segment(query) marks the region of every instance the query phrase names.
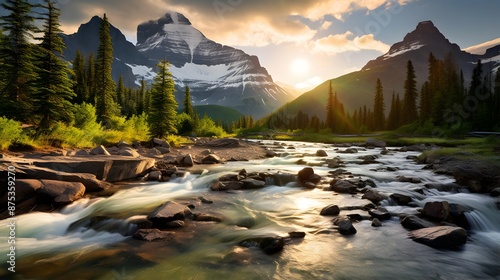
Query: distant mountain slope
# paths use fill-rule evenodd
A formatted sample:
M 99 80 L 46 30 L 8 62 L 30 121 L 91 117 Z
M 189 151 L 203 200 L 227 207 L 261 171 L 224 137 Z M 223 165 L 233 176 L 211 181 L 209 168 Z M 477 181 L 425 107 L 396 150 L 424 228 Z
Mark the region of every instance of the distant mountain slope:
M 232 121 L 237 122 L 238 120 L 243 114 L 231 108 L 218 105 L 199 105 L 194 107 L 198 114 L 201 119 L 205 114 L 213 120 L 221 120 L 224 125 L 226 123 L 231 124 Z
M 466 86 L 468 86 L 472 71 L 478 59 L 482 59 L 486 64 L 484 69 L 497 69 L 500 61 L 500 46 L 492 48 L 483 56 L 474 55 L 461 50 L 459 46 L 450 42 L 429 20 L 418 24 L 415 30 L 407 34 L 402 41 L 393 45 L 387 53 L 369 62 L 360 70 L 331 80 L 334 89 L 338 94 L 339 99 L 344 105 L 347 111 L 352 112 L 360 107 L 365 105 L 372 108 L 376 81 L 380 77 L 384 90 L 384 96 L 386 107 L 386 113 L 388 112 L 393 91 L 398 92 L 402 98 L 404 94 L 404 82 L 406 78 L 406 65 L 408 60 L 412 61 L 417 78 L 417 91 L 428 77 L 428 58 L 431 51 L 437 59 L 444 59 L 448 53 L 451 53 L 458 67 L 463 70 Z M 295 115 L 300 109 L 311 116 L 316 115 L 322 119 L 325 118 L 326 103 L 329 80 L 314 89 L 305 93 L 283 107 L 285 113 Z
M 261 66 L 257 57 L 249 55 L 240 50 L 219 44 L 205 37 L 199 30 L 195 29 L 184 15 L 174 12 L 169 12 L 159 19 L 146 22 L 139 25 L 137 31 L 137 49 L 152 61 L 167 58 L 172 64 L 171 70 L 177 85 L 181 88 L 188 85 L 191 89 L 194 104 L 202 105 L 213 104 L 231 107 L 247 115 L 259 117 L 271 112 L 294 97 L 275 83 L 265 68 Z

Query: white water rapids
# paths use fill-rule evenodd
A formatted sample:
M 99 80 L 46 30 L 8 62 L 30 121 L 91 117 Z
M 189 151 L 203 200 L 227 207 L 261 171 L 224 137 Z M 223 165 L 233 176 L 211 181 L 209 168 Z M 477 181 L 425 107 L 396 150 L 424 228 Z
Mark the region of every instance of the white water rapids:
M 493 197 L 486 195 L 424 188 L 425 183 L 444 184 L 454 182 L 453 178 L 436 174 L 406 157 L 420 154 L 415 152 L 396 152 L 380 156 L 375 164 L 359 165 L 357 157 L 365 155 L 380 155 L 380 149 L 361 149 L 357 154 L 339 154 L 333 145 L 289 142 L 285 145 L 296 149 L 280 149 L 281 157 L 245 162 L 235 162 L 209 167 L 200 175 L 188 174 L 171 182 L 161 183 L 138 182 L 107 198 L 83 199 L 68 206 L 59 213 L 32 213 L 18 216 L 16 238 L 17 278 L 6 272 L 8 220 L 0 221 L 0 261 L 5 268 L 0 274 L 2 278 L 29 279 L 500 279 L 500 212 Z M 458 250 L 438 250 L 408 239 L 408 231 L 400 225 L 398 214 L 418 214 L 416 207 L 400 206 L 387 199 L 381 203 L 394 216 L 379 228 L 374 228 L 368 220 L 354 223 L 358 233 L 353 236 L 342 236 L 332 227 L 331 218 L 318 215 L 321 209 L 332 203 L 341 207 L 366 205 L 369 201 L 361 199 L 361 194 L 338 194 L 320 189 L 305 190 L 292 183 L 282 186 L 267 186 L 263 189 L 222 192 L 209 191 L 210 183 L 225 174 L 233 174 L 244 168 L 249 172 L 285 172 L 295 174 L 307 165 L 295 164 L 300 159 L 314 166 L 314 170 L 327 183 L 328 172 L 334 170 L 323 164 L 325 159 L 313 156 L 318 149 L 326 150 L 329 159 L 338 156 L 346 163 L 344 169 L 352 173 L 355 178 L 370 179 L 376 183 L 379 192 L 386 194 L 400 193 L 411 197 L 416 206 L 423 207 L 428 201 L 446 201 L 460 205 L 469 210 L 465 215 L 471 227 L 467 244 Z M 129 221 L 146 215 L 162 203 L 171 200 L 195 199 L 201 196 L 213 198 L 215 211 L 224 217 L 223 223 L 203 226 L 186 242 L 178 244 L 138 241 L 130 237 L 136 226 Z M 237 243 L 245 238 L 255 236 L 286 236 L 289 231 L 302 231 L 306 233 L 305 239 L 294 240 L 279 253 L 268 256 L 258 249 L 242 253 Z M 78 226 L 78 221 L 90 217 L 109 217 L 102 228 L 94 229 Z M 399 175 L 421 179 L 422 183 L 415 184 L 400 182 L 395 178 Z M 366 216 L 367 212 L 359 210 L 345 211 L 340 214 L 358 213 Z M 396 167 L 397 171 L 389 172 L 385 167 Z

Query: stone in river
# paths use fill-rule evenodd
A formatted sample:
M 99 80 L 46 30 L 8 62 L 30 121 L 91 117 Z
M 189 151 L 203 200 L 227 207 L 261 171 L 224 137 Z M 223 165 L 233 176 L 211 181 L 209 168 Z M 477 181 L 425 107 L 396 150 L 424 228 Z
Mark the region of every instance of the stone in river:
M 371 226 L 374 227 L 381 227 L 382 225 L 382 224 L 379 219 L 375 218 L 372 220 L 372 222 Z
M 151 241 L 164 240 L 162 241 L 169 240 L 174 240 L 176 236 L 172 233 L 158 230 L 159 229 L 139 229 L 133 236 L 134 240 L 135 239 L 146 241 Z
M 282 251 L 285 244 L 284 238 L 277 236 L 275 237 L 257 237 L 249 238 L 244 240 L 239 243 L 240 246 L 249 248 L 256 247 L 260 248 L 263 251 L 267 254 L 273 254 Z
M 349 193 L 354 194 L 352 193 L 357 193 L 357 187 L 354 185 L 346 181 L 342 180 L 333 180 L 330 184 L 330 189 L 338 193 Z
M 376 204 L 384 200 L 386 197 L 378 192 L 374 190 L 368 190 L 362 197 L 362 199 L 366 199 L 371 201 L 372 202 Z
M 459 227 L 447 226 L 438 226 L 436 227 L 426 228 L 415 230 L 409 233 L 409 236 L 415 241 L 436 248 L 453 248 L 458 247 L 464 245 L 467 241 L 467 233 L 465 229 Z
M 407 215 L 401 222 L 402 226 L 407 229 L 412 230 L 433 227 L 436 225 L 428 221 L 422 219 L 414 215 Z
M 390 198 L 396 202 L 396 204 L 401 205 L 408 205 L 412 200 L 413 199 L 409 196 L 396 193 L 390 195 Z
M 450 209 L 449 203 L 446 201 L 437 201 L 435 202 L 427 202 L 424 206 L 422 213 L 424 215 L 431 218 L 438 220 L 443 221 L 447 219 L 449 215 Z
M 183 220 L 187 217 L 192 216 L 191 210 L 186 206 L 172 201 L 168 201 L 160 206 L 154 211 L 148 215 L 148 220 L 150 220 L 156 228 L 162 228 L 166 227 L 167 223 L 176 220 Z
M 370 215 L 371 216 L 380 220 L 387 220 L 391 219 L 391 215 L 386 209 L 382 207 L 379 207 L 375 209 L 372 209 L 368 211 Z
M 247 178 L 240 181 L 241 182 L 243 183 L 243 189 L 257 189 L 262 188 L 265 186 L 265 182 L 263 181 L 250 178 Z
M 51 180 L 40 180 L 42 186 L 37 191 L 38 194 L 46 195 L 52 198 L 55 203 L 63 204 L 67 204 L 77 200 L 84 196 L 85 191 L 85 187 L 82 183 L 78 182 L 67 182 Z
M 322 150 L 318 150 L 316 153 L 316 156 L 321 157 L 325 157 L 329 155 L 325 152 L 327 151 Z
M 205 164 L 216 164 L 221 162 L 221 158 L 218 156 L 214 154 L 209 154 L 202 159 L 202 163 Z
M 222 218 L 209 214 L 200 213 L 196 213 L 195 215 L 194 213 L 193 219 L 194 221 L 207 222 L 222 222 Z
M 339 206 L 335 205 L 332 204 L 325 207 L 321 210 L 320 215 L 327 216 L 334 216 L 339 214 L 340 213 L 340 209 Z
M 305 232 L 295 231 L 291 232 L 288 233 L 291 238 L 304 238 L 306 234 Z
M 338 230 L 340 234 L 345 235 L 352 235 L 357 233 L 357 231 L 352 224 L 351 220 L 349 218 L 345 217 L 338 217 L 334 219 L 333 220 L 333 224 L 337 226 L 338 226 Z

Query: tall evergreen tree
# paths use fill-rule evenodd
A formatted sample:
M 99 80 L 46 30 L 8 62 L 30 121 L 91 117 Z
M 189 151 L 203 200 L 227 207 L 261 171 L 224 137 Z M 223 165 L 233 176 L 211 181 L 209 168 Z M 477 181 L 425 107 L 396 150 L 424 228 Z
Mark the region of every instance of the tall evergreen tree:
M 85 102 L 89 102 L 89 91 L 87 83 L 87 75 L 85 65 L 85 58 L 83 54 L 78 50 L 77 51 L 75 57 L 73 61 L 73 90 L 77 96 L 73 99 L 74 103 L 81 104 Z
M 184 112 L 188 115 L 192 117 L 194 117 L 194 112 L 191 97 L 190 88 L 186 85 L 184 93 L 184 99 L 183 104 L 184 108 Z
M 497 130 L 500 130 L 500 70 L 497 70 L 494 82 L 493 107 L 494 117 L 493 122 L 496 126 L 497 127 L 493 127 Z
M 335 122 L 334 115 L 334 108 L 335 106 L 334 101 L 335 103 L 332 88 L 332 84 L 330 80 L 329 83 L 329 89 L 327 102 L 326 113 L 326 124 L 327 128 L 329 128 L 333 131 L 335 127 L 334 126 Z
M 118 85 L 116 89 L 116 99 L 119 106 L 121 107 L 122 111 L 122 115 L 127 115 L 127 113 L 124 113 L 124 110 L 126 110 L 126 105 L 130 100 L 131 96 L 126 96 L 127 92 L 126 93 L 127 90 L 124 84 L 123 77 L 121 76 L 120 75 Z
M 137 110 L 138 115 L 140 115 L 145 112 L 145 103 L 146 87 L 144 79 L 142 79 L 141 82 L 140 86 L 137 93 L 138 97 Z
M 482 64 L 481 60 L 478 60 L 477 64 L 473 71 L 471 79 L 470 88 L 469 86 L 468 96 L 473 97 L 471 100 L 475 100 L 474 99 L 476 95 L 481 95 L 481 92 L 483 88 L 482 85 Z M 474 130 L 475 128 L 476 130 L 478 123 L 477 112 L 478 108 L 472 108 L 476 110 L 471 110 L 471 122 Z M 468 104 L 472 107 L 475 107 L 471 104 Z M 480 104 L 475 104 L 478 105 Z
M 39 124 L 41 129 L 49 129 L 56 121 L 63 121 L 69 123 L 73 117 L 71 99 L 76 96 L 72 89 L 73 84 L 70 79 L 71 72 L 67 64 L 61 58 L 65 45 L 60 36 L 62 32 L 59 21 L 60 11 L 54 4 L 52 0 L 45 0 L 42 6 L 46 11 L 42 15 L 44 20 L 43 29 L 43 38 L 41 38 L 40 51 L 38 52 L 37 69 L 38 74 L 35 83 L 37 88 L 37 92 L 35 96 L 35 108 L 34 113 L 41 119 Z
M 414 68 L 410 59 L 407 63 L 407 73 L 404 87 L 405 93 L 403 103 L 403 115 L 402 113 L 403 120 L 403 124 L 407 124 L 417 120 L 418 117 L 416 101 L 417 97 L 416 82 L 416 78 Z
M 151 98 L 148 121 L 150 126 L 150 131 L 152 136 L 161 138 L 167 135 L 172 134 L 177 132 L 175 126 L 177 103 L 174 96 L 174 82 L 171 74 L 168 69 L 170 65 L 169 61 L 161 60 L 157 66 L 159 70 L 157 75 L 154 79 L 154 82 L 152 87 Z
M 87 88 L 89 92 L 88 98 L 87 102 L 93 105 L 97 104 L 96 103 L 96 71 L 95 58 L 93 53 L 90 53 L 86 66 L 86 70 Z
M 29 1 L 23 0 L 6 0 L 0 5 L 8 14 L 1 17 L 0 25 L 8 36 L 6 41 L 0 47 L 0 58 L 3 62 L 2 72 L 3 86 L 0 90 L 0 113 L 6 117 L 22 121 L 32 121 L 33 97 L 35 90 L 33 82 L 36 78 L 35 67 L 32 62 L 36 61 L 34 54 L 34 49 L 30 41 L 37 30 L 34 24 L 34 18 L 31 14 L 32 6 Z
M 380 79 L 377 79 L 376 86 L 376 91 L 374 99 L 374 129 L 377 130 L 384 130 L 385 128 L 385 108 L 383 91 L 383 87 L 381 82 Z
M 113 57 L 113 49 L 110 32 L 110 24 L 105 13 L 99 30 L 100 45 L 99 44 L 96 62 L 96 112 L 100 121 L 102 121 L 105 126 L 109 126 L 111 117 L 119 113 L 119 107 L 116 101 L 116 85 L 111 76 Z
M 421 90 L 420 99 L 420 113 L 419 115 L 421 120 L 425 122 L 431 118 L 433 110 L 432 99 L 432 95 L 430 91 L 430 88 L 429 81 L 426 81 L 422 86 Z

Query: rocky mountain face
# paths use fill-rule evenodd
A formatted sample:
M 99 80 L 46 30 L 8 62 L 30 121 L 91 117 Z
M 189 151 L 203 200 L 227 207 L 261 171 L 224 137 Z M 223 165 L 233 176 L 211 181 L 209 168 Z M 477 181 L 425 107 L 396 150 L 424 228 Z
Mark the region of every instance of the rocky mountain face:
M 479 58 L 484 64 L 483 69 L 484 73 L 490 69 L 495 72 L 500 65 L 500 46 L 491 48 L 483 55 L 476 55 L 465 52 L 456 44 L 451 43 L 429 20 L 418 24 L 415 30 L 407 34 L 402 41 L 394 44 L 387 53 L 368 62 L 361 70 L 336 78 L 332 80 L 333 89 L 337 91 L 339 98 L 348 111 L 352 112 L 361 106 L 365 105 L 372 108 L 376 81 L 380 77 L 384 90 L 384 96 L 387 112 L 393 92 L 399 93 L 402 99 L 404 92 L 404 84 L 406 77 L 406 69 L 407 61 L 411 60 L 415 70 L 417 81 L 417 87 L 418 91 L 428 76 L 428 59 L 431 52 L 438 59 L 443 60 L 447 55 L 451 54 L 457 66 L 458 71 L 463 70 L 466 88 L 468 86 L 472 72 Z M 326 102 L 329 84 L 329 80 L 314 89 L 302 95 L 293 101 L 285 108 L 287 113 L 292 115 L 301 110 L 311 116 L 316 115 L 324 120 Z
M 171 69 L 176 85 L 176 98 L 181 103 L 186 85 L 190 87 L 194 105 L 216 104 L 233 108 L 246 115 L 252 115 L 257 118 L 267 115 L 295 97 L 275 83 L 265 68 L 261 66 L 257 57 L 249 55 L 240 50 L 219 44 L 207 38 L 198 30 L 192 26 L 190 21 L 182 14 L 174 12 L 169 12 L 157 20 L 153 20 L 140 24 L 137 29 L 137 42 L 136 46 L 126 40 L 124 35 L 115 27 L 111 27 L 115 59 L 113 66 L 113 77 L 116 81 L 121 74 L 128 86 L 136 84 L 143 78 L 150 83 L 155 75 L 154 71 L 156 63 L 163 58 L 171 63 Z M 63 36 L 67 46 L 65 57 L 69 60 L 74 59 L 77 48 L 87 55 L 91 52 L 96 53 L 99 42 L 98 38 L 99 26 L 101 21 L 100 17 L 94 17 L 90 22 L 82 25 L 76 34 Z

